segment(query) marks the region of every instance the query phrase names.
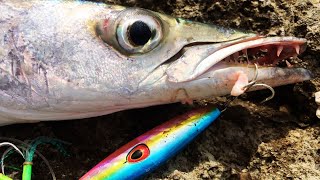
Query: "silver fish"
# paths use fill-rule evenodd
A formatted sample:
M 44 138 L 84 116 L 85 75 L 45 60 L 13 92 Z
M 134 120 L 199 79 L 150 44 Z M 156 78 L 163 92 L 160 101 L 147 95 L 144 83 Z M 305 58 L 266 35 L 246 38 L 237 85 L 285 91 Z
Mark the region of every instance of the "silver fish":
M 0 125 L 19 123 L 83 118 L 103 115 L 122 110 L 183 101 L 190 99 L 198 99 L 229 94 L 237 79 L 236 74 L 240 71 L 245 72 L 249 80 L 254 79 L 255 68 L 254 63 L 259 64 L 259 71 L 258 82 L 265 83 L 272 86 L 276 86 L 304 81 L 310 79 L 310 71 L 300 68 L 283 68 L 277 67 L 277 63 L 286 58 L 302 53 L 306 47 L 306 40 L 292 37 L 265 37 L 254 33 L 215 26 L 173 17 L 148 10 L 137 8 L 128 8 L 98 3 L 71 1 L 46 1 L 34 0 L 26 1 L 16 0 L 0 1 Z

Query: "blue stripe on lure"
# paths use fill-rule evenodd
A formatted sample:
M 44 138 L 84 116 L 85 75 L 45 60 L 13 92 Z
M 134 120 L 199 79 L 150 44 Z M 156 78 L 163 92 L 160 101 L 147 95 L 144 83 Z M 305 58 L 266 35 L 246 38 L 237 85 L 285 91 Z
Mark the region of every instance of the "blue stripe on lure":
M 217 108 L 203 108 L 201 109 L 193 110 L 187 113 L 177 117 L 163 124 L 156 127 L 133 140 L 110 155 L 83 176 L 80 180 L 104 180 L 137 179 L 152 171 L 180 151 L 210 125 L 221 113 Z

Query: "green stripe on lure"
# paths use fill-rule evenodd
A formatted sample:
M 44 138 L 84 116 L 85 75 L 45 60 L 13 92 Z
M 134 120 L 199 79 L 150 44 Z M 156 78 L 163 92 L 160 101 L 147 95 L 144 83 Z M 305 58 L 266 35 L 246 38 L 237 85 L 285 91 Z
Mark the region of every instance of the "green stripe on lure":
M 210 125 L 221 113 L 217 108 L 204 108 L 200 109 L 194 110 L 175 118 L 163 124 L 158 126 L 133 140 L 110 155 L 87 173 L 80 180 L 89 180 L 97 179 L 95 180 L 112 179 L 116 180 L 123 179 L 135 179 L 139 178 L 155 169 L 170 158 L 175 155 L 196 137 L 200 133 Z

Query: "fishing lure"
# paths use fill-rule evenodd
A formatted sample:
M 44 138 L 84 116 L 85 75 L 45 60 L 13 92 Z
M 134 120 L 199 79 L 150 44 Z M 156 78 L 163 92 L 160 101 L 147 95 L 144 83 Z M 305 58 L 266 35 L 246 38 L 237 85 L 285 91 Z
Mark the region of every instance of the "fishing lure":
M 200 109 L 194 110 L 175 118 L 163 124 L 158 126 L 133 140 L 110 155 L 79 179 L 82 180 L 105 180 L 133 179 L 137 179 L 152 171 L 170 158 L 175 155 L 194 139 L 200 133 L 208 127 L 221 113 L 219 109 L 215 108 L 204 108 Z

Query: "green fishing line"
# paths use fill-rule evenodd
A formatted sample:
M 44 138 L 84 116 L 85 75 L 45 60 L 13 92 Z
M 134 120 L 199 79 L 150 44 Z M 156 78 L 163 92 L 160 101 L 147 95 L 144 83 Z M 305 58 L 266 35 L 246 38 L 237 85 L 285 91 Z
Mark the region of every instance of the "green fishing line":
M 50 144 L 56 147 L 63 155 L 67 156 L 68 154 L 66 150 L 64 149 L 64 145 L 69 144 L 71 144 L 64 141 L 58 140 L 60 139 L 56 139 L 45 137 L 39 137 L 37 138 L 31 142 L 29 148 L 27 149 L 26 158 L 26 162 L 32 162 L 33 160 L 34 154 L 38 145 L 43 144 Z
M 38 137 L 37 139 L 33 140 L 30 144 L 29 148 L 27 148 L 26 153 L 25 163 L 23 165 L 23 169 L 22 180 L 31 180 L 32 172 L 32 163 L 34 155 L 39 144 L 50 144 L 54 146 L 61 152 L 66 155 L 67 153 L 63 147 L 63 145 L 67 144 L 66 142 L 56 139 L 54 139 L 46 137 Z
M 11 169 L 17 171 L 21 171 L 21 169 L 17 167 L 13 166 L 10 166 L 6 165 L 5 167 L 9 169 Z

